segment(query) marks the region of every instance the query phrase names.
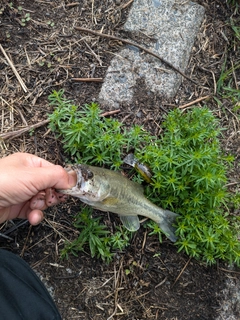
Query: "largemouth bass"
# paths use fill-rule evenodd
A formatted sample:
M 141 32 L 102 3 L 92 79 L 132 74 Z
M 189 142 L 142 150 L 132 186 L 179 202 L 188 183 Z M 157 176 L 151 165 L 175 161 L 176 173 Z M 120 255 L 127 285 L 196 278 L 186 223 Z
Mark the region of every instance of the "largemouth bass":
M 155 205 L 144 196 L 142 186 L 139 184 L 130 180 L 119 173 L 114 171 L 98 167 L 91 166 L 83 164 L 78 164 L 66 169 L 68 171 L 72 170 L 76 172 L 77 176 L 77 183 L 73 188 L 64 190 L 56 190 L 59 192 L 80 198 L 81 201 L 101 211 L 107 211 L 118 214 L 124 226 L 131 231 L 135 231 L 139 229 L 140 225 L 138 215 L 149 218 L 158 223 L 160 228 L 170 240 L 174 242 L 176 241 L 175 230 L 172 224 L 174 224 L 177 214 L 168 210 L 165 210 Z

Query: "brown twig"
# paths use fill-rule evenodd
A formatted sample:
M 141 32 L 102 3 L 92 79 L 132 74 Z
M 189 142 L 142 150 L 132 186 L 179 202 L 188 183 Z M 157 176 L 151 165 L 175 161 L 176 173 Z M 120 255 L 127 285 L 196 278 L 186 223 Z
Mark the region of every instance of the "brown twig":
M 79 6 L 79 2 L 73 2 L 75 3 L 71 3 L 64 5 L 67 7 Z
M 24 133 L 37 128 L 42 126 L 48 123 L 49 123 L 50 120 L 47 119 L 47 120 L 42 121 L 38 123 L 31 125 L 28 126 L 19 130 L 14 131 L 1 134 L 0 135 L 0 140 L 10 140 L 19 136 Z
M 92 54 L 96 59 L 99 63 L 100 65 L 101 67 L 103 63 L 102 61 L 99 57 L 91 48 L 85 40 L 84 42 L 85 44 L 88 48 Z
M 134 0 L 131 0 L 125 4 L 124 3 L 121 7 L 121 9 L 124 9 L 128 7 Z
M 103 82 L 103 78 L 71 78 L 71 81 L 80 82 Z
M 117 312 L 118 306 L 119 308 L 118 299 L 119 285 L 121 281 L 122 280 L 118 278 L 121 278 L 120 274 L 122 273 L 123 260 L 121 260 L 118 272 L 117 273 L 116 268 L 114 264 L 114 273 L 115 277 L 114 286 L 114 303 L 115 307 L 113 313 L 106 319 L 108 320 L 112 319 L 115 315 Z
M 120 109 L 116 109 L 118 110 L 114 110 L 110 111 L 100 114 L 101 117 L 104 117 L 115 114 L 121 111 Z
M 224 269 L 226 268 L 218 268 L 221 270 L 225 272 L 239 274 L 240 276 L 240 272 L 239 271 Z
M 6 53 L 4 49 L 0 43 L 0 48 L 7 61 L 14 73 L 22 88 L 25 93 L 29 91 L 28 90 L 25 84 L 19 74 L 12 62 Z
M 238 90 L 239 89 L 238 84 L 238 83 L 235 71 L 234 65 L 232 60 L 231 58 L 232 71 L 235 84 L 236 89 Z
M 184 267 L 183 267 L 181 271 L 177 277 L 172 287 L 174 286 L 179 279 L 186 268 L 191 260 L 191 258 L 189 258 L 189 259 L 186 263 Z
M 76 30 L 81 31 L 88 33 L 90 33 L 97 36 L 103 37 L 114 40 L 123 42 L 124 43 L 134 46 L 144 51 L 158 59 L 168 66 L 176 72 L 183 76 L 185 78 L 197 85 L 199 84 L 196 82 L 176 67 L 166 60 L 143 46 L 129 40 L 118 37 L 111 35 L 106 34 L 92 30 L 86 28 L 80 27 L 75 27 Z
M 210 98 L 210 95 L 206 95 L 208 96 L 201 97 L 184 105 L 180 106 L 179 105 L 179 109 L 183 109 L 187 107 L 195 104 L 199 102 L 207 99 Z
M 0 134 L 0 141 L 9 140 L 13 139 L 21 135 L 26 132 L 28 132 L 44 125 L 50 122 L 50 120 L 48 119 L 46 120 L 45 120 L 35 124 L 27 126 L 27 127 L 14 131 L 9 132 Z M 116 109 L 118 110 L 115 110 L 109 111 L 101 114 L 99 115 L 103 117 L 115 114 L 121 111 L 119 110 L 121 109 Z
M 216 95 L 217 88 L 216 77 L 215 79 L 215 74 L 212 70 L 204 68 L 205 67 L 199 66 L 198 67 L 202 70 L 203 70 L 207 72 L 210 72 L 212 75 L 214 86 L 214 90 L 213 95 Z

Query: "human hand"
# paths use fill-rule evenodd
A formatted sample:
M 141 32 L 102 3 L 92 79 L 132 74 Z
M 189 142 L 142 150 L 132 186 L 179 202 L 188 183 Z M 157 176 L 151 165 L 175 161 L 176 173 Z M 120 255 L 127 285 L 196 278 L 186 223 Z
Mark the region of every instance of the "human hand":
M 72 171 L 68 173 L 61 166 L 53 164 L 39 157 L 26 153 L 15 153 L 0 160 L 0 223 L 10 219 L 19 218 L 28 219 L 31 225 L 38 225 L 43 219 L 43 211 L 48 207 L 56 204 L 66 199 L 64 195 L 58 193 L 53 189 L 65 189 L 72 188 L 76 183 L 76 174 Z

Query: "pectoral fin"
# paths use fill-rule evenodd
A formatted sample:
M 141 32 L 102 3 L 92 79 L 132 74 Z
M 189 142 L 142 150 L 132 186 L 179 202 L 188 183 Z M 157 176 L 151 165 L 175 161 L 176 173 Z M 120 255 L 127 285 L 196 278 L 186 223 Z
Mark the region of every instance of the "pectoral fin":
M 102 199 L 102 203 L 101 201 L 102 205 L 108 206 L 112 207 L 110 206 L 114 206 L 120 201 L 116 198 L 112 197 L 109 197 L 105 198 L 103 201 Z
M 126 228 L 127 229 L 132 232 L 135 231 L 137 231 L 139 229 L 140 225 L 138 216 L 122 216 L 121 214 L 120 218 L 123 224 Z

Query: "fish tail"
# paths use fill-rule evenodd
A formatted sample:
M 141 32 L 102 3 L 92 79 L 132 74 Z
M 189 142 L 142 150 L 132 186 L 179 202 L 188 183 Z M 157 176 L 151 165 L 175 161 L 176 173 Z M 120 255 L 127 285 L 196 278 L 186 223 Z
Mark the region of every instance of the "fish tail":
M 160 228 L 167 237 L 168 238 L 173 242 L 176 242 L 177 238 L 175 234 L 176 229 L 173 226 L 176 220 L 177 214 L 168 210 L 163 210 L 164 217 L 162 221 L 158 224 Z

